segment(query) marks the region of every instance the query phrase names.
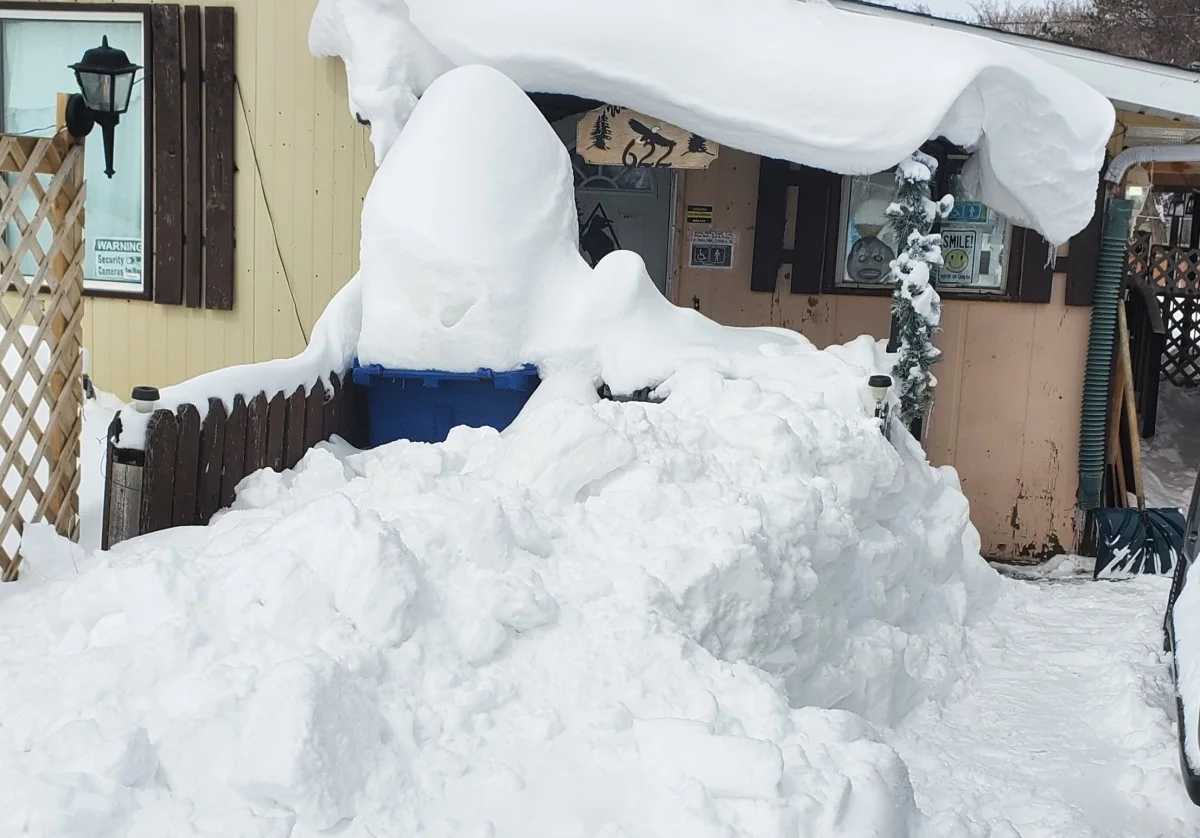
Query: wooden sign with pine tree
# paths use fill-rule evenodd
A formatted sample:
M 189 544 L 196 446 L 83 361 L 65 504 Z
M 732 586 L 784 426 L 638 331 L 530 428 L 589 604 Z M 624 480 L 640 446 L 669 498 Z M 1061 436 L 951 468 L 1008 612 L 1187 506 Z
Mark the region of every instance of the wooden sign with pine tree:
M 607 105 L 589 112 L 582 117 L 577 128 L 576 151 L 585 162 L 595 165 L 689 169 L 706 169 L 719 154 L 719 144 L 694 133 L 620 106 Z

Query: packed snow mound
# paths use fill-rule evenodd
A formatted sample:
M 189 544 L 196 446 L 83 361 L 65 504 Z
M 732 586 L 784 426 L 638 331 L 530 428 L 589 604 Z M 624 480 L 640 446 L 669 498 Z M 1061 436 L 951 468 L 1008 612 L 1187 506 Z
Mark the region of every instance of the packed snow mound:
M 966 175 L 984 202 L 1060 244 L 1084 227 L 1092 217 L 1099 173 L 1116 116 L 1109 101 L 1083 81 L 1016 47 L 973 35 L 842 11 L 825 3 L 788 0 L 611 0 L 597 16 L 594 3 L 572 0 L 319 0 L 308 38 L 315 55 L 341 57 L 346 62 L 351 108 L 371 121 L 377 160 L 383 159 L 430 81 L 449 66 L 483 63 L 501 70 L 526 91 L 570 94 L 631 107 L 736 148 L 847 174 L 873 173 L 897 164 L 930 138 L 942 136 L 975 152 Z M 875 60 L 846 61 L 845 55 L 870 56 Z
M 684 361 L 717 360 L 732 351 L 756 351 L 762 344 L 808 345 L 799 333 L 778 329 L 732 329 L 718 325 L 694 311 L 673 306 L 656 289 L 637 253 L 612 252 L 593 269 L 580 257 L 572 168 L 565 146 L 526 95 L 499 71 L 479 64 L 453 69 L 427 89 L 405 130 L 376 173 L 364 203 L 361 260 L 362 301 L 358 348 L 359 362 L 395 368 L 473 371 L 482 368 L 506 370 L 534 362 L 545 376 L 564 369 L 583 370 L 619 393 L 659 384 Z M 481 146 L 479 136 L 494 138 Z
M 323 443 L 291 473 L 258 472 L 241 483 L 236 506 L 207 527 L 175 530 L 126 542 L 49 581 L 28 581 L 0 590 L 0 667 L 0 834 L 82 838 L 234 835 L 309 838 L 336 826 L 338 835 L 537 836 L 907 836 L 924 832 L 904 763 L 875 730 L 898 723 L 925 699 L 945 695 L 961 676 L 967 616 L 987 611 L 999 581 L 978 555 L 979 541 L 951 471 L 930 470 L 913 444 L 898 451 L 881 435 L 864 382 L 881 361 L 877 344 L 865 339 L 828 353 L 800 344 L 727 354 L 724 364 L 686 363 L 660 388 L 663 404 L 598 402 L 590 378 L 572 370 L 548 378 L 527 410 L 506 433 L 460 428 L 440 446 L 401 442 L 365 453 Z
M 358 348 L 361 361 L 397 367 L 469 371 L 484 366 L 506 371 L 525 363 L 530 311 L 544 283 L 555 279 L 570 284 L 587 265 L 580 257 L 571 167 L 565 147 L 522 91 L 493 69 L 475 66 L 456 70 L 433 83 L 371 183 L 363 208 L 361 266 L 364 288 L 364 325 Z

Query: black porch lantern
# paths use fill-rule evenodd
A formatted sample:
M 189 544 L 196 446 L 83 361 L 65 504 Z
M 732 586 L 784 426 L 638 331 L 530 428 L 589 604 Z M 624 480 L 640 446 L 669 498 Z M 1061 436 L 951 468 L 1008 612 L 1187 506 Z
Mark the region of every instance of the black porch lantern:
M 105 173 L 110 179 L 114 175 L 113 162 L 114 131 L 120 116 L 128 110 L 135 74 L 141 68 L 131 62 L 124 51 L 110 47 L 105 35 L 101 46 L 87 50 L 79 62 L 69 66 L 74 72 L 81 93 L 70 95 L 66 108 L 66 126 L 71 135 L 80 138 L 87 136 L 97 122 L 102 128 L 106 164 Z

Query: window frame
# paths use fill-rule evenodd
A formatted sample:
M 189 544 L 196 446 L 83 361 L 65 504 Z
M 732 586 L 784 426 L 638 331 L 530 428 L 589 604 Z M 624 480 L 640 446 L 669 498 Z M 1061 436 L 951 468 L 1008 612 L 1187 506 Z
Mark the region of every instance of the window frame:
M 976 290 L 965 289 L 960 286 L 934 286 L 940 298 L 944 300 L 1019 302 L 1020 287 L 1020 263 L 1023 256 L 1021 248 L 1016 245 L 1018 227 L 1005 217 L 1004 280 L 1000 289 L 981 288 Z M 847 253 L 846 244 L 853 176 L 842 176 L 841 187 L 841 197 L 836 223 L 838 239 L 834 270 L 827 273 L 822 289 L 823 293 L 848 296 L 891 297 L 895 288 L 889 282 L 876 287 L 861 285 L 847 285 L 840 281 Z
M 89 288 L 84 284 L 83 293 L 85 297 L 139 301 L 153 301 L 154 277 L 153 225 L 155 208 L 153 201 L 154 154 L 153 137 L 154 87 L 149 71 L 152 64 L 153 36 L 150 3 L 97 3 L 37 2 L 0 0 L 0 27 L 8 20 L 24 20 L 140 23 L 142 27 L 144 67 L 139 71 L 143 80 L 143 222 L 143 278 L 141 290 L 137 292 Z M 99 143 L 98 132 L 88 139 Z

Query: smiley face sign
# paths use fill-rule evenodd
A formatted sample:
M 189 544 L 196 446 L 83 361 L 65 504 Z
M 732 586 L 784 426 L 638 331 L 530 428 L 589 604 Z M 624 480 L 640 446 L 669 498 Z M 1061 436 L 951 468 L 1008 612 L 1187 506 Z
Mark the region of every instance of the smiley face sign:
M 947 230 L 941 232 L 942 240 L 942 255 L 943 263 L 937 274 L 938 283 L 950 285 L 961 285 L 970 284 L 974 279 L 978 241 L 976 230 Z
M 955 273 L 961 273 L 968 267 L 970 260 L 970 254 L 965 250 L 961 248 L 955 248 L 947 251 L 943 254 L 944 260 L 944 264 L 948 271 Z

